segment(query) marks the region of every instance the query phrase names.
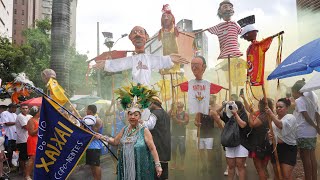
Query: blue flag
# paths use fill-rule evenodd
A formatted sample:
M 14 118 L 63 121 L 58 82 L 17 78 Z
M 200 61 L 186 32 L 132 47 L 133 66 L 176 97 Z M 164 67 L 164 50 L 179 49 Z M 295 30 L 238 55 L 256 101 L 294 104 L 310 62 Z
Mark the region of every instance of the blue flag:
M 82 156 L 93 138 L 93 136 L 90 132 L 80 128 L 67 119 L 62 115 L 50 104 L 46 98 L 43 98 L 42 103 L 39 125 L 38 138 L 35 162 L 34 171 L 34 180 L 53 179 L 67 179 Z

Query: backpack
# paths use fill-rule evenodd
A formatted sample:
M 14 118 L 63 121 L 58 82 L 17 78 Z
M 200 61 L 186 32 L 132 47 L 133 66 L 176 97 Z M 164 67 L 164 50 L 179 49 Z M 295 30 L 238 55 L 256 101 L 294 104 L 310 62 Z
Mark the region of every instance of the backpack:
M 239 126 L 234 117 L 231 117 L 229 121 L 225 124 L 224 128 L 221 134 L 221 142 L 222 146 L 227 147 L 237 147 L 241 143 L 240 139 L 240 135 Z

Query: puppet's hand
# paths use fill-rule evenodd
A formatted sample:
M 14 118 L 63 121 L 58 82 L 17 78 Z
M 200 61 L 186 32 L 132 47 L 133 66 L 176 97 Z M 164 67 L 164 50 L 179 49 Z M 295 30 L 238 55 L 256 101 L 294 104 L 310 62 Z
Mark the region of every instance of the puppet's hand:
M 96 62 L 96 63 L 94 66 L 93 64 L 93 68 L 99 70 L 103 70 L 105 66 L 105 60 L 100 61 Z
M 176 54 L 171 54 L 170 57 L 172 61 L 172 62 L 176 63 L 187 64 L 189 63 L 189 61 L 181 56 L 182 55 Z

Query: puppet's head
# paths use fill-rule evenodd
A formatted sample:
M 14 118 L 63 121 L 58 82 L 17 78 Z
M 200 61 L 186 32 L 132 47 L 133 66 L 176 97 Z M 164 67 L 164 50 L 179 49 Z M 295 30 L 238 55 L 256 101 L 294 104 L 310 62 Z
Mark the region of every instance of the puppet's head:
M 161 19 L 161 25 L 163 29 L 170 30 L 175 26 L 175 18 L 171 11 L 171 10 L 168 4 L 164 5 L 163 4 L 162 13 L 163 13 Z
M 50 69 L 46 69 L 42 71 L 41 76 L 42 79 L 44 83 L 48 83 L 49 79 L 52 78 L 56 78 L 56 74 L 54 70 Z
M 195 79 L 200 80 L 202 80 L 202 78 L 206 68 L 206 62 L 204 57 L 202 56 L 197 56 L 193 58 L 191 62 L 191 68 L 193 73 L 195 77 Z
M 249 16 L 239 20 L 238 23 L 241 26 L 242 30 L 240 36 L 242 38 L 243 38 L 248 41 L 252 41 L 256 40 L 257 36 L 258 30 L 254 24 L 255 22 L 255 17 L 256 16 L 253 15 Z
M 129 38 L 132 42 L 135 47 L 135 52 L 139 54 L 140 53 L 144 53 L 146 41 L 149 39 L 149 35 L 148 34 L 144 28 L 140 26 L 135 26 L 131 31 L 129 35 Z
M 220 3 L 218 11 L 218 14 L 217 14 L 219 18 L 224 20 L 225 21 L 230 21 L 231 19 L 231 15 L 232 17 L 234 13 L 233 4 L 228 0 L 224 0 Z

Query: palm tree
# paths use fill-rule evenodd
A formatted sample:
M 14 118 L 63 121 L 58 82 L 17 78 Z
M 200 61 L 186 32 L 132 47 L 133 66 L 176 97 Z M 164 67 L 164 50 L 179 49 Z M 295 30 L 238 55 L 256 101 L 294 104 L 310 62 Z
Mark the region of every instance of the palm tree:
M 59 83 L 67 92 L 69 89 L 69 51 L 68 51 L 70 43 L 70 0 L 53 0 L 52 9 L 51 44 L 51 55 L 50 68 L 54 70 L 57 75 L 57 79 Z

